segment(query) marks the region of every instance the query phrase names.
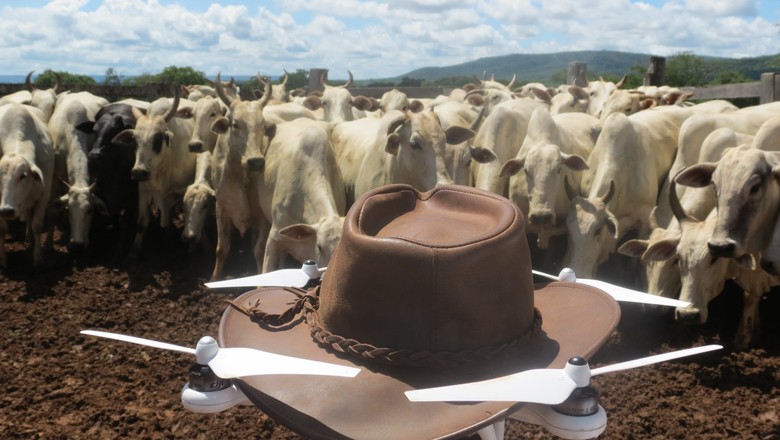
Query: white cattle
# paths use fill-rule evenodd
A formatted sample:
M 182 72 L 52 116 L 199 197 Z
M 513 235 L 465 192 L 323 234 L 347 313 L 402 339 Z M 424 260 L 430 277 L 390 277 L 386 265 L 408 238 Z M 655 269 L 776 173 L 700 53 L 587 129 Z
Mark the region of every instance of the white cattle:
M 744 145 L 727 151 L 719 161 L 694 165 L 681 172 L 674 180 L 679 184 L 697 187 L 714 186 L 716 191 L 718 215 L 714 231 L 708 242 L 709 249 L 713 256 L 727 258 L 739 258 L 745 255 L 763 251 L 776 223 L 780 206 L 780 170 L 780 151 L 769 152 Z
M 659 224 L 656 217 L 657 206 L 651 213 L 650 223 L 651 233 L 647 239 L 636 239 L 627 241 L 618 249 L 619 253 L 641 259 L 645 272 L 647 283 L 647 292 L 658 295 L 672 298 L 678 295 L 680 288 L 680 274 L 679 267 L 675 258 L 664 259 L 660 261 L 642 258 L 646 250 L 651 246 L 660 241 L 678 237 L 680 233 L 680 224 L 674 216 L 668 224 Z M 752 142 L 753 136 L 736 133 L 728 128 L 722 128 L 712 132 L 704 141 L 697 163 L 701 163 L 718 161 L 726 150 L 742 144 Z M 683 193 L 678 188 L 675 194 L 683 194 L 679 199 L 682 207 L 691 217 L 701 219 L 706 218 L 716 205 L 715 192 L 710 188 L 689 188 Z
M 302 105 L 294 102 L 287 102 L 289 103 L 274 104 L 276 105 L 269 104 L 263 107 L 263 114 L 268 122 L 275 125 L 294 120 L 299 118 L 318 119 L 317 115 Z
M 288 73 L 285 71 L 282 81 L 278 84 L 273 84 L 271 87 L 271 102 L 282 103 L 286 103 L 290 101 L 289 96 L 286 88 L 289 77 Z
M 258 194 L 263 213 L 271 225 L 263 262 L 263 272 L 271 271 L 282 267 L 285 256 L 289 255 L 300 262 L 312 259 L 322 268 L 327 265 L 341 235 L 346 209 L 346 194 L 344 184 L 330 141 L 330 125 L 324 122 L 305 119 L 299 119 L 278 126 L 277 131 L 266 152 L 266 166 L 259 182 Z
M 452 183 L 444 158 L 446 143 L 459 144 L 473 137 L 474 132 L 461 126 L 454 125 L 444 129 L 440 120 L 435 112 L 427 111 L 414 112 L 410 111 L 403 112 L 396 110 L 386 114 L 381 118 L 366 118 L 340 124 L 334 127 L 332 134 L 332 141 L 338 163 L 347 188 L 347 199 L 349 204 L 366 191 L 384 185 L 394 183 L 407 183 L 422 191 L 430 190 L 437 184 Z
M 212 152 L 216 144 L 217 136 L 211 129 L 213 122 L 226 114 L 228 107 L 217 97 L 206 96 L 195 102 L 194 107 L 190 110 L 184 108 L 179 117 L 193 119 L 193 126 L 192 135 L 188 143 L 188 148 L 191 153 Z
M 183 199 L 183 207 L 185 219 L 182 234 L 183 240 L 193 244 L 202 243 L 205 247 L 209 245 L 203 234 L 205 224 L 209 217 L 215 214 L 215 193 L 211 181 L 212 152 L 206 150 L 197 154 L 196 169 L 194 182 L 187 187 Z
M 536 88 L 532 89 L 533 95 L 539 100 L 547 104 L 549 107 L 551 115 L 556 115 L 561 113 L 574 112 L 587 112 L 589 104 L 590 96 L 586 90 L 578 86 L 569 86 L 563 91 L 551 95 L 549 90 Z
M 445 146 L 444 157 L 447 173 L 455 184 L 469 186 L 473 186 L 471 171 L 471 162 L 486 163 L 497 159 L 491 150 L 479 147 L 474 147 L 471 143 L 472 136 L 458 143 L 447 142 Z M 445 133 L 449 130 L 459 129 L 463 130 L 467 129 L 474 133 L 476 129 L 476 118 L 470 121 L 461 117 L 460 105 L 471 107 L 467 104 L 453 102 L 454 105 L 444 104 L 432 108 L 440 120 Z
M 519 206 L 527 221 L 526 232 L 539 234 L 539 247 L 545 249 L 550 236 L 564 234 L 566 230 L 564 220 L 569 211 L 569 200 L 564 189 L 564 180 L 568 181 L 576 191 L 580 191 L 581 172 L 589 167 L 586 161 L 594 147 L 600 127 L 599 119 L 584 113 L 565 113 L 554 116 L 544 107 L 537 107 L 530 118 L 525 139 L 516 157 L 504 163 L 500 173 L 501 177 L 513 176 L 510 180 L 508 197 Z
M 657 216 L 660 224 L 668 224 L 672 216 L 668 203 L 668 195 L 670 180 L 682 169 L 695 164 L 700 154 L 702 144 L 708 135 L 718 128 L 726 127 L 731 129 L 735 132 L 752 135 L 756 133 L 764 122 L 780 113 L 780 102 L 771 103 L 748 107 L 736 111 L 721 113 L 713 113 L 694 111 L 692 116 L 685 121 L 680 129 L 677 152 L 672 166 L 661 191 Z M 679 195 L 681 198 L 685 188 L 678 186 Z
M 219 96 L 230 109 L 228 115 L 218 118 L 212 125 L 212 130 L 219 135 L 212 159 L 212 175 L 216 201 L 217 242 L 215 265 L 210 279 L 215 280 L 220 277 L 231 248 L 231 231 L 234 226 L 243 237 L 249 231 L 253 246 L 253 251 L 258 271 L 262 270 L 265 242 L 261 228 L 263 216 L 259 204 L 258 181 L 265 164 L 264 152 L 267 144 L 266 139 L 274 137 L 276 126 L 266 124 L 263 114 L 263 108 L 270 99 L 270 93 L 257 101 L 242 101 L 239 97 L 231 98 L 218 88 Z M 266 90 L 271 88 L 266 79 L 261 79 L 264 83 Z
M 410 101 L 406 94 L 396 89 L 393 89 L 384 93 L 379 101 L 379 108 L 380 116 L 388 112 L 395 110 L 405 111 L 409 109 Z
M 133 256 L 137 256 L 141 248 L 144 233 L 149 224 L 152 203 L 158 208 L 160 224 L 165 229 L 170 223 L 171 208 L 179 202 L 189 184 L 193 181 L 197 154 L 189 152 L 188 143 L 192 135 L 193 125 L 191 120 L 185 119 L 194 103 L 187 101 L 187 108 L 179 108 L 180 101 L 179 88 L 174 86 L 174 99 L 162 98 L 154 101 L 146 115 L 133 106 L 133 113 L 136 118 L 135 128 L 122 131 L 114 138 L 113 143 L 134 142 L 136 146 L 136 158 L 131 173 L 133 179 L 139 182 L 139 195 L 138 228 L 133 245 Z
M 55 72 L 54 75 L 56 79 L 55 85 L 51 88 L 47 89 L 38 89 L 34 87 L 31 81 L 32 71 L 26 76 L 25 85 L 25 89 L 0 98 L 0 105 L 11 103 L 27 104 L 39 109 L 43 112 L 43 121 L 47 122 L 53 113 L 61 83 L 61 76 Z
M 630 115 L 643 110 L 654 107 L 660 104 L 659 100 L 653 97 L 647 96 L 635 90 L 615 90 L 607 97 L 600 114 L 600 118 L 603 122 L 611 113 L 622 113 L 626 115 Z
M 88 167 L 88 153 L 94 141 L 92 133 L 98 110 L 109 104 L 107 100 L 87 92 L 80 92 L 61 95 L 58 99 L 53 113 L 47 124 L 55 156 L 55 175 L 59 182 L 53 182 L 52 201 L 62 205 L 66 209 L 69 222 L 69 235 L 68 248 L 70 252 L 80 252 L 89 246 L 89 235 L 94 211 L 98 210 L 107 215 L 105 204 L 93 193 Z M 53 232 L 54 223 L 50 222 L 49 233 Z M 53 241 L 49 239 L 48 244 L 52 245 Z
M 610 95 L 615 91 L 622 88 L 625 84 L 627 79 L 627 75 L 622 78 L 616 83 L 610 81 L 606 81 L 600 78 L 598 81 L 589 81 L 586 89 L 587 89 L 590 96 L 588 108 L 588 113 L 598 118 L 601 118 L 601 113 Z
M 674 214 L 680 225 L 679 236 L 657 242 L 648 248 L 644 255 L 647 260 L 667 260 L 677 258 L 681 280 L 680 300 L 690 302 L 692 306 L 676 308 L 674 317 L 679 321 L 692 324 L 705 324 L 708 319 L 708 303 L 722 291 L 726 280 L 733 279 L 744 290 L 744 301 L 742 317 L 735 336 L 735 347 L 743 349 L 748 347 L 758 326 L 758 306 L 761 296 L 780 282 L 780 278 L 771 275 L 755 267 L 754 255 L 744 254 L 738 259 L 715 258 L 708 250 L 708 241 L 715 231 L 718 213 L 715 209 L 702 221 L 695 219 L 687 214 L 677 199 L 673 181 L 670 193 L 670 203 Z
M 330 86 L 325 83 L 326 75 L 324 72 L 320 79 L 323 90 L 322 95 L 310 94 L 304 101 L 304 106 L 310 110 L 316 111 L 322 108 L 324 111 L 323 119 L 328 122 L 335 123 L 339 123 L 356 119 L 355 111 L 362 112 L 371 108 L 372 104 L 370 100 L 363 96 L 353 97 L 348 89 L 352 85 L 353 79 L 352 73 L 349 71 L 349 78 L 345 84 L 341 86 Z
M 521 146 L 526 136 L 529 122 L 534 110 L 544 104 L 527 99 L 518 100 L 517 104 L 523 103 L 513 108 L 499 106 L 485 118 L 478 130 L 473 142 L 474 146 L 484 148 L 493 152 L 497 160 L 484 163 L 472 163 L 472 170 L 474 186 L 479 189 L 486 190 L 504 196 L 508 196 L 508 188 L 509 178 L 500 176 L 501 168 L 505 162 L 516 157 Z
M 41 244 L 46 206 L 49 201 L 54 169 L 54 155 L 46 125 L 39 110 L 20 104 L 10 103 L 0 107 L 0 147 L 2 151 L 0 162 L 0 267 L 6 267 L 6 259 L 4 243 L 7 230 L 7 220 L 20 220 L 27 224 L 27 229 L 32 233 L 31 237 L 33 248 L 33 264 L 37 266 L 42 262 Z
M 597 142 L 588 160 L 589 169 L 582 176 L 582 190 L 586 197 L 582 197 L 574 193 L 567 218 L 569 244 L 565 263 L 579 275 L 585 277 L 593 277 L 599 265 L 613 253 L 619 239 L 635 229 L 642 239 L 649 235 L 649 223 L 650 213 L 656 204 L 659 189 L 674 157 L 679 129 L 687 114 L 683 108 L 670 107 L 663 109 L 651 109 L 628 116 L 618 113 L 611 114 L 604 123 Z

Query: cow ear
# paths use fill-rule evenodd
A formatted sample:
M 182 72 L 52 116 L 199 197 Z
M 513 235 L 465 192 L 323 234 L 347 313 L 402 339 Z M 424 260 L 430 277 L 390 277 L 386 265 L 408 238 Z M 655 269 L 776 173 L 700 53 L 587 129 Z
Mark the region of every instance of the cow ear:
M 75 129 L 86 134 L 93 134 L 94 132 L 94 128 L 95 122 L 93 121 L 86 121 L 76 125 Z
M 646 262 L 649 261 L 666 261 L 671 259 L 676 256 L 679 239 L 665 239 L 652 244 L 647 249 L 642 255 L 642 260 Z
M 552 96 L 545 90 L 540 89 L 536 87 L 531 87 L 531 91 L 536 98 L 549 104 L 551 102 Z
M 625 242 L 618 250 L 620 254 L 628 256 L 637 258 L 641 258 L 648 248 L 649 242 L 646 240 L 637 239 L 633 239 Z
M 569 168 L 575 171 L 581 171 L 589 169 L 589 167 L 585 159 L 580 156 L 575 154 L 571 154 L 561 153 L 562 163 Z
M 701 163 L 687 168 L 678 173 L 674 178 L 675 182 L 679 184 L 698 188 L 705 187 L 711 184 L 712 175 L 716 168 L 717 164 L 709 162 L 711 163 Z
M 117 144 L 126 144 L 134 142 L 134 129 L 125 129 L 118 134 L 112 139 L 112 143 Z
M 230 121 L 224 116 L 217 119 L 212 123 L 211 127 L 211 131 L 217 134 L 224 134 L 228 132 L 230 125 Z
M 400 146 L 400 136 L 396 133 L 392 133 L 387 136 L 387 141 L 385 147 L 385 151 L 390 154 L 394 155 L 398 155 L 398 153 Z
M 322 107 L 322 102 L 319 96 L 313 95 L 309 95 L 304 99 L 303 104 L 304 107 L 310 110 L 315 111 Z
M 306 239 L 316 238 L 316 229 L 309 225 L 300 223 L 288 226 L 280 230 L 278 234 L 288 239 L 297 241 L 308 240 Z
M 497 157 L 492 150 L 481 147 L 473 147 L 469 146 L 471 157 L 479 163 L 487 163 L 497 159 Z
M 353 98 L 351 102 L 352 106 L 359 110 L 366 111 L 370 111 L 373 105 L 372 101 L 368 97 L 360 95 Z
M 516 174 L 523 169 L 524 165 L 524 159 L 510 159 L 503 165 L 500 171 L 499 177 L 508 177 Z
M 268 138 L 269 142 L 274 139 L 277 129 L 277 125 L 275 124 L 270 124 L 265 127 L 265 134 Z
M 568 92 L 578 100 L 582 100 L 589 101 L 590 97 L 590 96 L 587 91 L 583 88 L 578 86 L 571 86 L 568 88 Z
M 474 106 L 482 106 L 486 103 L 485 102 L 484 96 L 483 96 L 479 94 L 473 94 L 467 97 L 467 99 L 468 103 Z
M 418 113 L 424 110 L 424 104 L 420 101 L 416 99 L 415 99 L 410 102 L 408 109 L 410 111 L 413 113 Z
M 475 132 L 468 128 L 459 126 L 458 125 L 454 125 L 445 130 L 446 143 L 453 145 L 456 145 L 467 141 L 471 139 L 475 136 Z

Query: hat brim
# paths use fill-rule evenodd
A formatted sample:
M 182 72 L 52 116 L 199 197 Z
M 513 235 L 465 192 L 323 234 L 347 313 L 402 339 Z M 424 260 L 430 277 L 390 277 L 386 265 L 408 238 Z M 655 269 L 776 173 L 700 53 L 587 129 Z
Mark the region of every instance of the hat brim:
M 373 364 L 328 350 L 314 342 L 306 322 L 278 331 L 264 329 L 233 308 L 227 307 L 220 324 L 219 341 L 220 347 L 248 347 L 280 354 L 344 365 L 361 367 L 362 371 L 354 378 L 293 375 L 255 376 L 234 380 L 252 403 L 275 420 L 301 435 L 313 439 L 385 439 L 389 438 L 422 439 L 449 438 L 467 435 L 504 418 L 521 407 L 524 403 L 510 402 L 476 402 L 470 403 L 428 402 L 409 402 L 403 391 L 484 380 L 535 368 L 562 368 L 572 356 L 581 356 L 587 359 L 601 347 L 617 326 L 620 316 L 620 308 L 614 299 L 600 290 L 580 284 L 556 282 L 535 289 L 534 301 L 542 316 L 542 332 L 531 340 L 520 352 L 508 358 L 486 363 L 473 364 L 451 369 L 424 369 Z M 288 308 L 296 297 L 284 290 L 263 288 L 244 293 L 234 301 L 248 309 L 261 300 L 263 310 L 270 313 L 280 313 Z

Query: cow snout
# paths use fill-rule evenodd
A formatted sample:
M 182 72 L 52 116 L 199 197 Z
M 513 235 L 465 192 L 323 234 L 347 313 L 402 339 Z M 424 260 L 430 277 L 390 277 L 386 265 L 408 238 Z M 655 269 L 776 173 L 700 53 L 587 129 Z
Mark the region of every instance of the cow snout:
M 136 181 L 145 181 L 149 180 L 151 176 L 149 172 L 150 171 L 148 171 L 144 169 L 133 169 L 131 172 L 131 178 Z
M 188 147 L 190 152 L 193 153 L 199 153 L 203 152 L 204 143 L 201 141 L 193 141 L 188 143 Z
M 686 325 L 699 325 L 703 324 L 701 311 L 697 308 L 693 307 L 689 307 L 687 308 L 677 308 L 675 311 L 675 319 L 676 321 Z
M 735 242 L 730 240 L 726 241 L 712 241 L 708 242 L 708 247 L 711 255 L 715 257 L 726 258 L 733 258 L 736 248 Z
M 262 171 L 264 166 L 265 161 L 264 157 L 260 156 L 253 157 L 245 158 L 244 165 L 247 171 Z
M 555 219 L 553 213 L 549 211 L 537 211 L 529 214 L 529 221 L 532 225 L 541 226 L 548 226 L 553 224 Z
M 0 207 L 0 216 L 6 219 L 14 219 L 15 217 L 15 210 L 13 207 L 7 206 L 2 206 L 4 207 Z

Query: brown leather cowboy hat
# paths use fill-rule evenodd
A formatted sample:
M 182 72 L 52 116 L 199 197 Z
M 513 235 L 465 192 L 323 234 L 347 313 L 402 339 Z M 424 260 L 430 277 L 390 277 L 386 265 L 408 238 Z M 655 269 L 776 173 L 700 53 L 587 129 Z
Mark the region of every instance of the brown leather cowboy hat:
M 354 378 L 307 376 L 254 376 L 236 381 L 251 402 L 280 423 L 305 437 L 327 439 L 420 439 L 461 437 L 504 418 L 524 405 L 516 402 L 433 403 L 408 401 L 403 391 L 483 380 L 534 368 L 562 368 L 571 356 L 589 357 L 604 343 L 619 321 L 620 309 L 614 300 L 601 290 L 578 284 L 558 282 L 534 286 L 522 215 L 515 205 L 502 197 L 466 186 L 442 186 L 422 194 L 408 185 L 389 185 L 365 193 L 348 212 L 342 236 L 320 286 L 308 291 L 278 288 L 260 288 L 243 294 L 225 311 L 220 325 L 219 342 L 222 347 L 249 347 L 291 356 L 359 367 L 363 370 Z

